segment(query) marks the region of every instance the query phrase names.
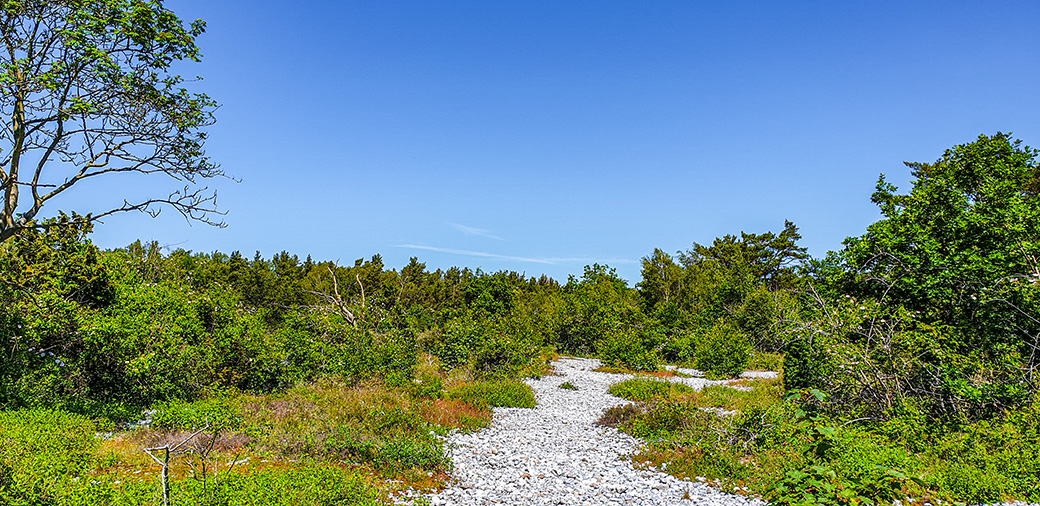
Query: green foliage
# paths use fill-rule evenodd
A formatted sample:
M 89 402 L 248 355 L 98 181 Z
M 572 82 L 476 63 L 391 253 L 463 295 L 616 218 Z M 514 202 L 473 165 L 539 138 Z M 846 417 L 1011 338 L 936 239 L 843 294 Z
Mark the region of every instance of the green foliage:
M 613 332 L 629 333 L 644 323 L 649 323 L 639 307 L 637 296 L 634 291 L 628 288 L 625 281 L 619 278 L 613 269 L 596 264 L 592 266 L 586 266 L 582 277 L 579 281 L 571 276 L 563 291 L 564 308 L 553 343 L 561 352 L 582 355 L 593 354 L 601 340 L 610 339 Z M 626 335 L 624 339 L 631 338 Z
M 611 385 L 608 390 L 609 394 L 629 400 L 645 402 L 657 399 L 663 399 L 675 397 L 694 392 L 692 388 L 682 384 L 659 380 L 640 378 L 634 378 Z
M 662 345 L 660 354 L 663 360 L 670 363 L 679 364 L 692 364 L 694 361 L 694 356 L 698 339 L 697 332 L 688 330 L 674 332 L 671 337 Z
M 535 404 L 534 392 L 529 385 L 514 381 L 491 381 L 489 382 L 468 382 L 448 388 L 444 394 L 445 398 L 465 401 L 479 407 L 512 407 L 533 408 Z
M 922 480 L 906 476 L 902 471 L 878 463 L 865 470 L 862 465 L 845 466 L 844 472 L 838 474 L 831 464 L 832 460 L 857 463 L 855 458 L 850 459 L 849 447 L 856 449 L 864 445 L 855 438 L 845 438 L 847 448 L 842 448 L 840 430 L 818 412 L 818 405 L 825 400 L 826 394 L 818 390 L 795 392 L 792 396 L 801 396 L 804 401 L 795 413 L 795 419 L 793 439 L 805 441 L 802 452 L 803 460 L 808 463 L 803 468 L 787 470 L 782 478 L 767 488 L 765 495 L 771 503 L 791 505 L 838 504 L 887 504 L 903 497 L 906 486 L 911 482 L 920 486 L 924 484 Z M 872 454 L 865 457 L 876 459 Z
M 771 291 L 762 286 L 758 286 L 745 296 L 741 304 L 733 312 L 732 321 L 748 339 L 755 350 L 774 352 L 780 350 L 784 344 L 783 338 L 786 333 L 785 323 L 795 320 L 799 311 L 799 302 L 789 291 Z
M 374 437 L 368 430 L 359 430 L 356 426 L 342 425 L 335 428 L 333 432 L 324 439 L 323 443 L 325 452 L 353 462 L 373 464 L 381 469 L 399 470 L 407 468 L 416 468 L 426 470 L 438 470 L 450 468 L 451 463 L 443 448 L 443 444 L 440 439 L 426 435 L 414 433 L 410 434 L 389 434 L 385 437 Z
M 898 471 L 887 469 L 880 479 L 839 477 L 835 471 L 826 465 L 814 464 L 803 469 L 787 471 L 784 478 L 768 489 L 766 496 L 771 504 L 800 506 L 819 505 L 865 505 L 888 504 L 902 496 L 901 492 L 908 477 Z
M 92 229 L 91 225 L 82 223 L 76 215 L 70 217 L 62 214 L 57 218 L 42 222 L 42 230 L 26 230 L 5 242 L 0 250 L 0 273 L 4 282 L 24 294 L 32 295 L 47 292 L 53 293 L 61 298 L 94 308 L 103 307 L 111 303 L 115 295 L 109 272 L 101 260 L 99 250 L 85 238 Z
M 684 431 L 688 431 L 691 427 L 700 426 L 711 423 L 714 415 L 682 401 L 672 400 L 662 400 L 653 404 L 652 408 L 632 417 L 621 428 L 626 432 L 636 437 L 655 440 L 680 438 Z
M 0 171 L 0 179 L 5 180 L 5 204 L 0 211 L 0 243 L 28 230 L 47 227 L 35 221 L 50 201 L 84 180 L 117 173 L 164 174 L 185 185 L 156 198 L 133 201 L 115 200 L 109 211 L 73 217 L 80 223 L 88 223 L 115 212 L 136 210 L 157 214 L 156 205 L 169 205 L 186 217 L 208 222 L 216 195 L 206 195 L 204 188 L 193 187 L 197 179 L 222 176 L 222 171 L 208 159 L 203 148 L 216 103 L 204 94 L 191 93 L 183 87 L 184 79 L 170 71 L 177 61 L 201 58 L 194 40 L 204 31 L 205 23 L 198 20 L 187 26 L 160 2 L 101 0 L 89 2 L 5 1 L 3 41 L 11 50 L 0 56 L 0 109 L 11 112 L 10 131 L 0 147 L 8 161 Z M 32 198 L 19 200 L 18 188 Z M 19 166 L 31 166 L 36 169 L 18 171 Z
M 84 474 L 94 459 L 94 455 L 99 443 L 94 436 L 95 426 L 91 421 L 81 416 L 65 412 L 42 409 L 13 411 L 0 411 L 0 503 L 13 505 L 26 504 L 36 504 L 52 500 L 59 494 L 61 485 L 65 480 Z
M 736 328 L 724 322 L 719 322 L 714 325 L 698 340 L 694 354 L 694 365 L 708 376 L 713 378 L 736 377 L 743 372 L 750 358 L 751 347 L 746 337 Z
M 768 232 L 761 234 L 750 234 L 742 232 L 740 238 L 730 235 L 715 239 L 711 246 L 694 243 L 693 249 L 680 257 L 684 264 L 688 266 L 704 263 L 714 263 L 723 269 L 740 277 L 747 277 L 765 283 L 769 288 L 792 287 L 796 285 L 796 273 L 793 265 L 807 258 L 806 248 L 795 245 L 801 237 L 794 223 L 785 220 L 784 230 L 778 234 Z
M 413 396 L 420 398 L 435 399 L 441 396 L 443 389 L 443 382 L 439 375 L 424 372 L 420 372 L 414 379 L 411 385 L 409 385 L 409 390 Z
M 1035 403 L 1027 408 L 1010 412 L 1003 419 L 976 422 L 959 430 L 942 435 L 929 450 L 935 457 L 934 485 L 949 492 L 952 496 L 975 503 L 1000 501 L 1007 497 L 1014 497 L 1035 502 L 1040 499 L 1040 413 L 1040 407 Z
M 651 346 L 653 341 L 643 337 L 645 333 L 634 329 L 619 329 L 610 331 L 605 337 L 596 343 L 597 352 L 603 364 L 609 367 L 619 367 L 637 371 L 658 371 L 659 358 Z
M 246 473 L 222 473 L 217 484 L 193 478 L 171 479 L 170 490 L 171 504 L 187 504 L 205 506 L 217 506 L 247 504 L 259 504 L 281 506 L 300 505 L 327 506 L 380 506 L 384 504 L 379 489 L 368 482 L 359 472 L 331 464 L 310 463 L 287 469 L 267 469 Z M 61 506 L 88 506 L 106 504 L 137 506 L 154 505 L 161 494 L 158 480 L 127 480 L 125 476 L 111 473 L 67 483 L 52 503 Z M 11 504 L 39 504 L 37 501 Z
M 159 429 L 187 431 L 197 430 L 207 425 L 233 430 L 239 429 L 242 421 L 230 397 L 225 395 L 194 401 L 173 400 L 162 402 L 153 407 L 152 426 Z
M 909 194 L 896 194 L 896 188 L 881 178 L 872 199 L 885 217 L 868 228 L 866 235 L 848 239 L 831 272 L 837 281 L 829 281 L 849 294 L 910 312 L 921 325 L 935 329 L 943 338 L 933 340 L 931 349 L 916 359 L 922 369 L 933 371 L 927 376 L 907 376 L 941 416 L 980 418 L 1027 401 L 1033 388 L 1030 377 L 1040 359 L 1033 351 L 1034 337 L 1040 332 L 1036 259 L 1040 253 L 1040 201 L 1036 194 L 1038 177 L 1037 152 L 1001 133 L 948 149 L 935 163 L 908 163 L 915 181 Z M 921 383 L 931 377 L 939 378 L 933 383 Z
M 752 351 L 748 362 L 746 366 L 746 370 L 759 371 L 767 371 L 780 372 L 784 371 L 785 355 L 778 353 L 763 352 L 757 351 Z

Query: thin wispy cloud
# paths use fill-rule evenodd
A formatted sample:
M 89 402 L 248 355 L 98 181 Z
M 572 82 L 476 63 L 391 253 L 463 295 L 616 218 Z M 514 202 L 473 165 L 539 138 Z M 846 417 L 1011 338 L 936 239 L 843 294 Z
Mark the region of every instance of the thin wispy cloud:
M 483 237 L 501 241 L 505 239 L 488 230 L 451 222 L 448 222 L 448 225 L 460 232 L 467 235 L 471 235 Z
M 528 257 L 507 255 L 478 251 L 409 244 L 394 245 L 394 247 L 413 249 L 468 256 L 508 260 L 529 263 L 534 263 L 554 265 L 560 264 L 581 263 L 587 264 L 596 263 L 611 265 L 624 264 L 632 264 L 637 262 L 630 259 L 602 259 L 583 257 Z

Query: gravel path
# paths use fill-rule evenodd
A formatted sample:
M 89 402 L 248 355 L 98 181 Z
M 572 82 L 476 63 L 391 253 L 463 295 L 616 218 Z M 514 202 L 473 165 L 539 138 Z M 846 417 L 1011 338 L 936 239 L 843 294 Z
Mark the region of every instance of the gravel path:
M 495 408 L 491 427 L 472 434 L 453 434 L 448 438 L 454 468 L 452 485 L 429 498 L 430 505 L 581 505 L 598 506 L 643 505 L 764 505 L 762 501 L 721 492 L 701 483 L 683 481 L 662 472 L 635 469 L 625 456 L 635 452 L 640 441 L 618 431 L 592 425 L 604 409 L 628 402 L 607 393 L 608 386 L 633 376 L 594 372 L 600 361 L 593 359 L 561 359 L 553 364 L 560 375 L 527 381 L 535 389 L 537 408 Z M 672 380 L 698 388 L 714 382 L 700 378 L 677 378 Z M 569 380 L 578 390 L 559 389 L 558 385 Z

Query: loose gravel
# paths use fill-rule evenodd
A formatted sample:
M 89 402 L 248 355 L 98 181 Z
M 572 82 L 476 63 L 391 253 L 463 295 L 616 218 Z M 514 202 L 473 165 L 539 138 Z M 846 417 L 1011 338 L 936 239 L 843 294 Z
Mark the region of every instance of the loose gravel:
M 639 441 L 614 429 L 595 426 L 594 422 L 606 408 L 628 403 L 606 392 L 610 385 L 634 376 L 594 372 L 600 364 L 596 359 L 567 358 L 553 363 L 558 375 L 529 381 L 537 398 L 536 408 L 495 408 L 490 427 L 472 434 L 453 434 L 447 438 L 454 467 L 452 483 L 438 493 L 426 496 L 431 505 L 578 505 L 601 506 L 642 505 L 707 505 L 722 506 L 765 505 L 761 500 L 722 492 L 703 483 L 681 480 L 652 468 L 636 469 L 629 458 L 639 447 Z M 698 389 L 715 382 L 696 377 L 672 379 Z M 558 388 L 564 381 L 579 387 L 575 390 Z

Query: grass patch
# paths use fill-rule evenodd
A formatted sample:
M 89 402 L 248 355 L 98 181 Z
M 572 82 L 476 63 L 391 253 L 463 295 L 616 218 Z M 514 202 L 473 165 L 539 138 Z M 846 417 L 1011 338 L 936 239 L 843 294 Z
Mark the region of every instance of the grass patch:
M 738 389 L 728 385 L 709 385 L 689 396 L 689 401 L 700 407 L 718 408 L 733 411 L 746 411 L 754 409 L 763 409 L 778 402 L 783 392 L 781 379 L 775 378 L 759 379 L 738 380 L 730 382 L 750 390 Z
M 575 391 L 579 389 L 577 386 L 572 383 L 568 381 L 569 382 L 564 382 L 559 385 L 558 388 L 562 389 L 571 390 L 575 390 Z
M 482 408 L 461 400 L 438 399 L 423 406 L 420 413 L 424 419 L 433 424 L 444 428 L 457 429 L 463 432 L 472 432 L 488 426 L 491 420 L 491 411 L 486 408 Z
M 492 381 L 488 382 L 475 381 L 471 382 L 464 382 L 447 389 L 444 394 L 445 399 L 460 400 L 482 408 L 495 407 L 513 407 L 532 408 L 536 405 L 533 391 L 529 385 L 515 381 Z
M 657 399 L 676 398 L 691 394 L 695 392 L 691 387 L 681 384 L 645 378 L 634 378 L 611 385 L 607 391 L 611 394 L 629 400 L 645 402 Z

